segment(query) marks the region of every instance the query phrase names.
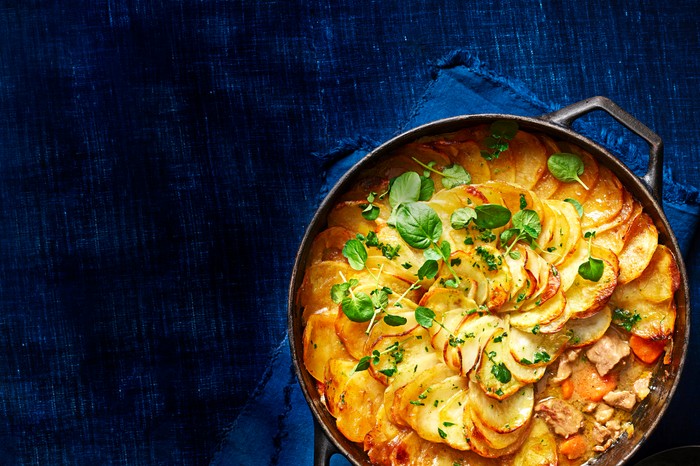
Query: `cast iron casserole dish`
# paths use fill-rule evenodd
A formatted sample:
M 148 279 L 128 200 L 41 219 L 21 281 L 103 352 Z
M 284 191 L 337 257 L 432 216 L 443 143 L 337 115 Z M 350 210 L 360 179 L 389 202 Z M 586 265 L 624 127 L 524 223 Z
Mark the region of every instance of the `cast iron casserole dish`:
M 666 245 L 676 258 L 681 278 L 680 288 L 676 294 L 677 315 L 670 364 L 657 366 L 651 394 L 631 418 L 635 428 L 633 436 L 585 464 L 623 464 L 628 461 L 654 429 L 665 411 L 677 386 L 686 356 L 689 333 L 690 308 L 688 278 L 678 244 L 661 207 L 663 146 L 662 140 L 653 132 L 609 99 L 598 96 L 570 105 L 555 112 L 538 117 L 526 117 L 503 114 L 483 114 L 459 116 L 429 123 L 400 134 L 372 151 L 342 177 L 320 205 L 306 231 L 296 258 L 291 280 L 288 298 L 288 327 L 293 362 L 302 390 L 315 418 L 315 465 L 329 464 L 331 455 L 339 452 L 356 465 L 371 465 L 370 461 L 361 447 L 345 438 L 336 428 L 335 421 L 322 402 L 313 379 L 304 367 L 302 342 L 303 336 L 302 314 L 296 303 L 297 292 L 302 282 L 310 247 L 315 236 L 325 228 L 327 215 L 339 196 L 357 181 L 359 173 L 387 157 L 394 149 L 422 137 L 452 132 L 463 128 L 505 119 L 517 122 L 520 129 L 541 133 L 574 144 L 591 153 L 599 163 L 610 169 L 650 215 L 659 231 L 659 243 Z M 650 145 L 648 168 L 646 174 L 640 178 L 603 147 L 570 129 L 574 120 L 594 110 L 603 110 Z M 660 371 L 667 373 L 663 378 L 658 377 Z

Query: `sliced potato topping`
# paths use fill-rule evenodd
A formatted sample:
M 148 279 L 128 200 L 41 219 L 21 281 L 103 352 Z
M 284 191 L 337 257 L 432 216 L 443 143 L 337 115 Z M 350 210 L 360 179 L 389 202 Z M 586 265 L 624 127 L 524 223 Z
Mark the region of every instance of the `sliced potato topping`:
M 595 404 L 609 393 L 641 393 L 634 374 L 650 373 L 648 363 L 668 364 L 673 341 L 680 270 L 671 249 L 661 244 L 655 222 L 609 168 L 599 164 L 594 156 L 568 142 L 522 131 L 505 121 L 493 126 L 478 125 L 445 135 L 426 137 L 401 147 L 369 171 L 337 202 L 328 215 L 328 227 L 312 241 L 296 303 L 303 315 L 303 364 L 315 380 L 340 432 L 352 441 L 362 443 L 373 464 L 508 465 L 581 464 L 611 445 L 595 443 Z M 564 404 L 584 420 L 584 428 L 568 443 L 534 411 L 545 403 L 550 417 L 558 415 L 556 407 Z M 550 171 L 547 160 L 559 153 L 572 154 L 581 171 L 577 173 L 581 183 Z M 625 346 L 632 338 L 635 354 L 609 361 L 603 343 L 612 334 Z M 617 422 L 628 422 L 631 414 L 609 406 Z

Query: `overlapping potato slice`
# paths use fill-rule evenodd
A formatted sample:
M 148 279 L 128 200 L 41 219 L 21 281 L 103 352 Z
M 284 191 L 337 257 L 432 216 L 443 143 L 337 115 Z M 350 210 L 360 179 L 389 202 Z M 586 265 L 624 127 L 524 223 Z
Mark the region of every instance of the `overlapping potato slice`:
M 428 145 L 420 142 L 414 142 L 406 145 L 396 150 L 392 156 L 378 163 L 373 172 L 385 178 L 390 179 L 397 177 L 403 173 L 413 171 L 422 174 L 425 169 L 413 159 L 415 158 L 425 165 L 435 163 L 434 168 L 439 171 L 452 164 L 447 156 L 437 151 Z M 441 189 L 442 185 L 441 180 L 442 176 L 434 173 L 429 173 L 435 184 L 436 189 Z
M 334 303 L 331 298 L 331 289 L 333 285 L 344 282 L 340 274 L 348 280 L 363 275 L 352 269 L 346 262 L 330 261 L 324 261 L 312 265 L 307 268 L 301 285 L 297 295 L 297 303 L 299 307 L 303 308 L 303 321 L 307 321 L 310 315 L 337 308 L 338 304 Z
M 546 301 L 537 306 L 537 305 L 524 311 L 512 313 L 510 315 L 510 324 L 515 327 L 524 331 L 530 331 L 536 327 L 542 327 L 560 317 L 565 311 L 567 305 L 566 296 L 560 288 L 555 294 Z
M 479 184 L 491 179 L 491 171 L 488 164 L 485 159 L 481 156 L 479 147 L 474 141 L 452 142 L 442 142 L 438 141 L 432 144 L 436 149 L 447 153 L 452 161 L 464 167 L 467 172 L 471 175 L 472 184 Z
M 435 442 L 442 442 L 446 436 L 447 427 L 440 420 L 440 413 L 446 405 L 446 401 L 456 395 L 465 391 L 468 385 L 468 379 L 455 375 L 435 380 L 418 394 L 416 399 L 410 401 L 402 413 L 404 421 L 414 429 L 422 438 Z M 408 391 L 410 384 L 403 389 Z M 400 398 L 398 393 L 396 399 Z
M 568 320 L 562 332 L 568 339 L 567 347 L 582 347 L 593 343 L 601 338 L 609 327 L 612 319 L 612 312 L 609 306 L 604 306 L 600 311 L 589 317 Z
M 658 245 L 649 264 L 639 277 L 627 283 L 620 285 L 615 291 L 616 295 L 622 299 L 628 301 L 640 296 L 652 303 L 657 303 L 666 301 L 673 297 L 680 285 L 680 273 L 676 262 L 670 250 L 665 245 Z
M 351 231 L 365 235 L 370 231 L 374 231 L 379 223 L 385 223 L 391 213 L 388 206 L 377 203 L 376 205 L 380 210 L 379 217 L 375 220 L 367 220 L 362 216 L 362 212 L 367 204 L 367 200 L 358 200 L 354 201 L 342 201 L 335 205 L 330 211 L 328 217 L 328 227 L 339 226 L 345 228 Z
M 526 209 L 534 210 L 540 219 L 543 217 L 543 210 L 542 201 L 533 192 L 515 184 L 502 181 L 488 181 L 480 186 L 480 190 L 484 193 L 487 198 L 497 200 L 498 203 L 504 206 L 514 213 L 522 209 L 522 202 Z
M 617 261 L 617 256 L 609 250 L 596 245 L 591 245 L 591 256 L 598 259 L 602 260 L 604 265 L 602 277 L 597 281 L 591 281 L 584 278 L 577 274 L 571 286 L 567 289 L 566 294 L 567 304 L 571 310 L 572 317 L 581 318 L 589 317 L 598 311 L 607 303 L 616 287 L 619 268 Z
M 363 447 L 371 461 L 381 464 L 385 462 L 390 456 L 396 445 L 400 443 L 401 439 L 413 431 L 409 428 L 396 426 L 390 419 L 387 413 L 386 405 L 382 404 L 377 411 L 375 423 L 373 427 L 367 434 L 364 439 Z
M 522 446 L 514 456 L 512 460 L 514 466 L 550 466 L 558 464 L 558 456 L 556 440 L 545 421 L 536 417 L 533 420 L 531 429 Z
M 465 389 L 457 392 L 444 402 L 444 405 L 439 413 L 438 421 L 444 434 L 443 442 L 455 449 L 460 450 L 470 450 L 469 445 L 464 434 L 464 428 L 465 406 L 468 401 L 469 394 L 468 389 L 469 383 L 467 378 L 460 377 L 467 382 Z
M 516 252 L 515 256 L 508 254 L 503 256 L 511 273 L 511 279 L 513 283 L 510 293 L 509 300 L 500 307 L 499 312 L 506 312 L 520 309 L 525 301 L 530 298 L 537 288 L 537 281 L 526 267 L 528 256 L 524 246 L 519 244 L 512 249 Z
M 563 152 L 573 153 L 579 155 L 584 165 L 584 171 L 579 177 L 584 184 L 589 188 L 584 188 L 581 184 L 575 181 L 571 182 L 562 182 L 558 188 L 550 197 L 556 199 L 563 200 L 569 198 L 577 199 L 581 204 L 584 204 L 597 183 L 599 175 L 599 166 L 595 159 L 588 153 L 570 144 L 560 141 L 559 145 Z
M 465 434 L 469 439 L 469 443 L 471 450 L 486 458 L 496 458 L 514 453 L 520 446 L 524 440 L 527 429 L 522 429 L 512 432 L 503 434 L 490 429 L 482 423 L 478 417 L 473 414 L 472 405 L 468 404 L 465 410 Z M 500 447 L 493 447 L 498 444 Z
M 328 228 L 317 235 L 314 239 L 311 246 L 308 257 L 308 264 L 310 265 L 325 261 L 336 261 L 347 262 L 342 253 L 342 249 L 347 241 L 355 237 L 354 233 L 343 227 L 337 226 Z
M 581 221 L 581 225 L 584 230 L 596 230 L 597 227 L 605 224 L 615 217 L 619 215 L 623 205 L 624 198 L 622 185 L 618 178 L 607 168 L 603 166 L 599 166 L 599 172 L 598 179 L 594 188 L 592 188 L 587 199 L 582 205 L 584 214 Z
M 489 314 L 481 314 L 477 313 L 469 316 L 460 326 L 455 333 L 458 339 L 458 343 L 453 348 L 448 342 L 448 346 L 444 348 L 445 354 L 450 356 L 450 361 L 458 361 L 455 367 L 461 375 L 466 377 L 469 372 L 474 368 L 482 356 L 485 346 L 496 330 L 500 321 L 496 316 Z
M 525 364 L 525 361 L 533 366 L 546 366 L 556 359 L 565 349 L 570 337 L 564 333 L 548 334 L 544 334 L 540 332 L 523 331 L 512 326 L 509 331 L 508 340 L 508 346 L 510 353 L 515 360 Z
M 527 299 L 522 303 L 521 310 L 530 310 L 540 306 L 556 294 L 561 289 L 561 281 L 558 270 L 545 261 L 541 256 L 529 248 L 526 248 L 527 259 L 526 262 L 526 268 L 530 273 L 531 279 L 535 281 L 536 291 Z
M 349 359 L 350 357 L 345 347 L 335 332 L 335 328 L 336 312 L 332 311 L 311 315 L 307 321 L 304 329 L 303 340 L 303 359 L 305 367 L 314 378 L 321 382 L 323 381 L 325 368 L 327 362 L 332 359 Z
M 546 148 L 536 136 L 527 132 L 519 131 L 511 141 L 509 141 L 510 151 L 512 152 L 515 166 L 515 183 L 522 186 L 526 189 L 532 189 L 538 182 L 542 176 L 547 170 L 547 157 Z
M 620 217 L 620 222 L 607 229 L 605 225 L 598 228 L 596 235 L 593 241 L 596 244 L 606 247 L 614 252 L 618 256 L 623 248 L 631 230 L 632 226 L 637 218 L 642 212 L 642 208 L 641 204 L 634 200 L 630 194 L 631 203 L 628 213 L 627 206 L 623 207 Z
M 497 400 L 484 393 L 478 383 L 470 381 L 468 394 L 471 409 L 474 416 L 478 416 L 482 422 L 496 432 L 507 433 L 515 431 L 529 425 L 534 407 L 534 390 L 533 385 L 527 385 L 521 388 L 511 396 L 502 400 Z
M 651 218 L 646 213 L 642 213 L 635 220 L 626 239 L 622 250 L 619 255 L 619 259 L 620 273 L 618 279 L 621 284 L 627 283 L 641 275 L 650 262 L 658 244 L 658 231 Z
M 427 465 L 436 466 L 452 466 L 456 465 L 483 466 L 493 466 L 493 463 L 473 452 L 456 450 L 445 444 L 431 442 L 422 438 L 416 433 L 412 431 L 407 435 L 401 438 L 395 445 L 390 455 L 386 464 L 406 466 L 423 466 Z
M 547 200 L 545 211 L 549 210 L 552 218 L 550 222 L 545 220 L 547 228 L 551 228 L 551 234 L 548 238 L 544 237 L 544 229 L 545 225 L 543 225 L 543 232 L 538 239 L 538 242 L 542 248 L 541 255 L 546 261 L 553 265 L 557 266 L 564 262 L 575 249 L 577 243 L 582 236 L 581 227 L 578 215 L 573 205 L 568 202 L 553 200 Z
M 428 395 L 432 386 L 454 375 L 454 371 L 441 362 L 438 363 L 417 374 L 409 380 L 401 387 L 396 389 L 390 409 L 390 415 L 395 424 L 408 426 L 416 428 L 411 422 L 417 414 L 413 407 L 427 407 L 428 410 L 423 411 L 427 416 L 429 409 L 433 406 L 427 406 L 423 401 Z M 432 432 L 426 432 L 424 437 L 423 433 L 419 432 L 420 435 L 428 440 L 433 439 Z M 434 433 L 436 437 L 438 433 L 436 429 Z M 395 385 L 393 381 L 391 385 Z
M 473 376 L 476 380 L 483 391 L 490 397 L 500 400 L 502 400 L 512 395 L 527 384 L 516 377 L 511 373 L 505 362 L 507 360 L 512 360 L 508 347 L 501 344 L 505 330 L 499 328 L 486 344 L 483 351 L 483 355 Z
M 348 439 L 355 442 L 362 442 L 366 434 L 373 428 L 376 414 L 382 403 L 384 390 L 384 386 L 373 378 L 365 371 L 354 371 L 357 361 L 344 359 L 331 359 L 326 367 L 325 374 L 326 400 L 329 411 L 336 419 L 336 424 L 340 432 Z

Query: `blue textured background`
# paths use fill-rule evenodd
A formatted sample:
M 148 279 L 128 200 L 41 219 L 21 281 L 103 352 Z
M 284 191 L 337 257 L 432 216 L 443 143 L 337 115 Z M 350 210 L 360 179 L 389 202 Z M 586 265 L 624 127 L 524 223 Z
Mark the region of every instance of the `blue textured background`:
M 657 132 L 665 139 L 667 167 L 677 182 L 700 188 L 700 160 L 697 143 L 700 120 L 700 38 L 698 1 L 581 2 L 375 1 L 71 0 L 0 1 L 0 416 L 0 464 L 208 464 L 225 444 L 227 433 L 258 383 L 285 332 L 286 294 L 294 253 L 318 201 L 328 156 L 383 141 L 403 129 L 442 61 L 459 49 L 504 81 L 528 89 L 547 106 L 555 108 L 594 95 L 607 95 Z M 700 420 L 686 414 L 697 411 L 698 344 L 695 331 L 683 385 L 647 450 L 700 442 Z M 697 302 L 700 264 L 696 246 L 686 256 Z M 590 124 L 608 125 L 609 118 L 594 116 Z

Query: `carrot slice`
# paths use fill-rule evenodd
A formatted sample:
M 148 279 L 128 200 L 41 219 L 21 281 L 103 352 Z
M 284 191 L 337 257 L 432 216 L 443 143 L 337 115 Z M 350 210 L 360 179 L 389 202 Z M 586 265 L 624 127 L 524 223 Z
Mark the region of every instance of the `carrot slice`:
M 562 455 L 566 456 L 569 460 L 573 460 L 581 457 L 586 452 L 587 448 L 587 444 L 585 440 L 581 434 L 577 434 L 561 442 L 560 447 L 560 451 Z
M 571 398 L 573 394 L 574 389 L 574 385 L 572 380 L 570 379 L 572 378 L 566 378 L 561 384 L 562 399 L 567 400 Z
M 650 364 L 654 363 L 660 356 L 663 352 L 666 344 L 666 340 L 655 341 L 646 339 L 633 334 L 630 337 L 629 344 L 632 350 L 637 357 L 638 358 L 645 363 Z
M 603 396 L 615 388 L 618 382 L 618 376 L 616 372 L 611 372 L 602 377 L 598 373 L 595 367 L 589 363 L 583 363 L 574 368 L 571 379 L 574 386 L 574 390 L 582 397 L 588 400 L 597 402 L 601 400 Z

